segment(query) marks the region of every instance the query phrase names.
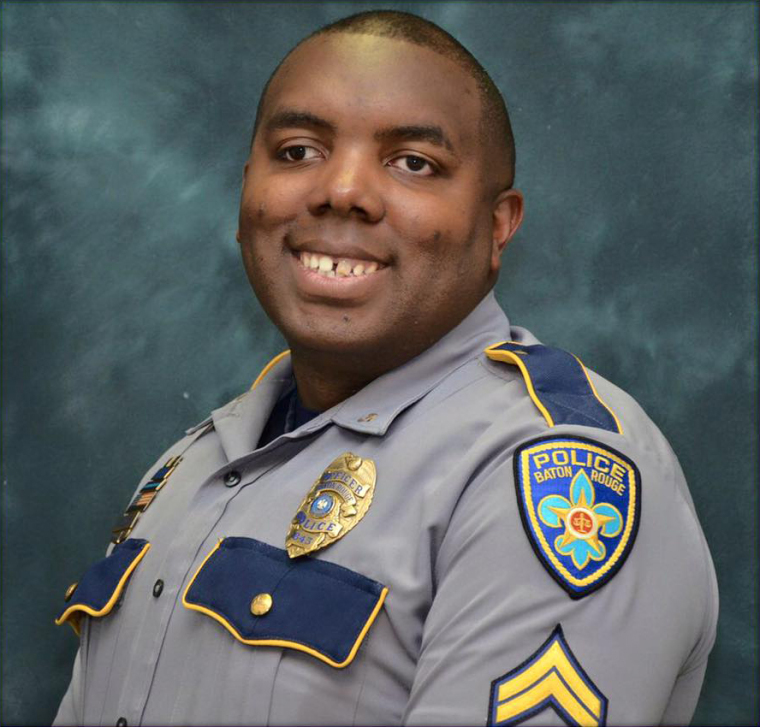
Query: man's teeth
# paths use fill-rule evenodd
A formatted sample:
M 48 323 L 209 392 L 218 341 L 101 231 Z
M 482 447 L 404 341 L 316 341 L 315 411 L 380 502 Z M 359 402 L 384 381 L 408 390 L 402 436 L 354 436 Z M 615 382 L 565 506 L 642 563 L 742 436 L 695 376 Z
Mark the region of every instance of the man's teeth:
M 299 260 L 303 266 L 326 277 L 343 277 L 369 275 L 375 273 L 378 269 L 378 264 L 375 262 L 351 264 L 348 260 L 343 259 L 335 260 L 329 256 L 305 252 L 299 253 Z
M 352 274 L 352 268 L 351 264 L 344 260 L 340 260 L 335 268 L 336 275 L 339 277 L 344 277 Z

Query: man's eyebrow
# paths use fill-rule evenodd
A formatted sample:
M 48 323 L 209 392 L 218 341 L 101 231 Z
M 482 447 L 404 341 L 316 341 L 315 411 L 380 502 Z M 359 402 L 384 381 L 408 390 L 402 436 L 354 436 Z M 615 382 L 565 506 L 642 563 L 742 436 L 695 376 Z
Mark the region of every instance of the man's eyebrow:
M 386 140 L 425 141 L 434 145 L 444 147 L 454 153 L 454 146 L 443 131 L 440 126 L 432 125 L 405 125 L 386 128 L 375 133 L 374 138 L 379 141 Z
M 335 132 L 336 128 L 332 123 L 310 112 L 286 109 L 278 112 L 265 122 L 265 130 L 272 131 L 296 127 L 307 127 L 316 128 L 332 132 Z

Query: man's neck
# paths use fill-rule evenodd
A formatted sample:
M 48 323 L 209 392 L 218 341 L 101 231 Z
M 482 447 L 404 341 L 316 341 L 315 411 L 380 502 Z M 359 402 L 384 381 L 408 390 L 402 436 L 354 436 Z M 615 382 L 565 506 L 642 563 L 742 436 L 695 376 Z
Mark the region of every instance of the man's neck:
M 419 338 L 413 345 L 377 346 L 374 352 L 369 354 L 353 354 L 304 350 L 291 346 L 291 360 L 293 373 L 301 402 L 306 408 L 317 411 L 324 411 L 347 399 L 381 376 L 405 364 L 434 345 L 440 337 Z
M 333 355 L 322 355 L 311 352 L 307 354 L 293 350 L 290 355 L 299 397 L 304 407 L 316 411 L 324 411 L 347 399 L 394 366 L 385 366 L 369 365 L 364 361 L 345 356 L 337 358 Z
M 292 368 L 301 402 L 309 410 L 324 411 L 347 399 L 381 376 L 403 365 L 429 349 L 454 329 L 482 303 L 488 295 L 487 290 L 482 299 L 465 316 L 443 331 L 420 331 L 416 336 L 397 339 L 389 343 L 376 343 L 371 350 L 359 353 L 299 347 L 290 341 Z

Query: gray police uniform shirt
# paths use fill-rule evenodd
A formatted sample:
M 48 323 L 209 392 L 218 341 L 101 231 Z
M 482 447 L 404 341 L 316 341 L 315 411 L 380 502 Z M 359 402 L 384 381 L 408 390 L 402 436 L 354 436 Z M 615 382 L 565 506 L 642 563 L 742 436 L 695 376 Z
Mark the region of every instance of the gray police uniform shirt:
M 71 683 L 55 719 L 55 725 L 272 724 L 285 725 L 686 724 L 692 717 L 715 635 L 718 601 L 712 562 L 681 470 L 670 446 L 634 400 L 563 352 L 543 347 L 529 332 L 511 325 L 491 294 L 457 327 L 425 352 L 301 427 L 255 448 L 274 403 L 293 379 L 288 355 L 279 357 L 251 390 L 215 412 L 160 458 L 138 487 L 136 499 L 151 500 L 122 544 L 85 573 L 61 617 L 82 629 Z M 376 482 L 368 510 L 339 536 L 323 535 L 329 546 L 292 559 L 285 552 L 286 537 L 303 501 L 300 536 L 317 537 L 321 514 L 315 508 L 346 502 L 362 489 L 345 466 L 337 480 L 315 500 L 313 487 L 332 462 L 346 454 L 375 465 Z

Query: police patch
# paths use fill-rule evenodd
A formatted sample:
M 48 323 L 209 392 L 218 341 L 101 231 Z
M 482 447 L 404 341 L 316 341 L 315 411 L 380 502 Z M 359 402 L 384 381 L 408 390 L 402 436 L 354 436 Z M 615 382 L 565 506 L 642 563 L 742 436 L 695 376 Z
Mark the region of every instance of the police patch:
M 606 445 L 577 436 L 553 436 L 531 441 L 519 447 L 514 456 L 515 482 L 521 518 L 532 546 L 547 571 L 574 599 L 582 598 L 605 584 L 619 570 L 632 548 L 638 528 L 642 496 L 638 469 L 630 459 Z

